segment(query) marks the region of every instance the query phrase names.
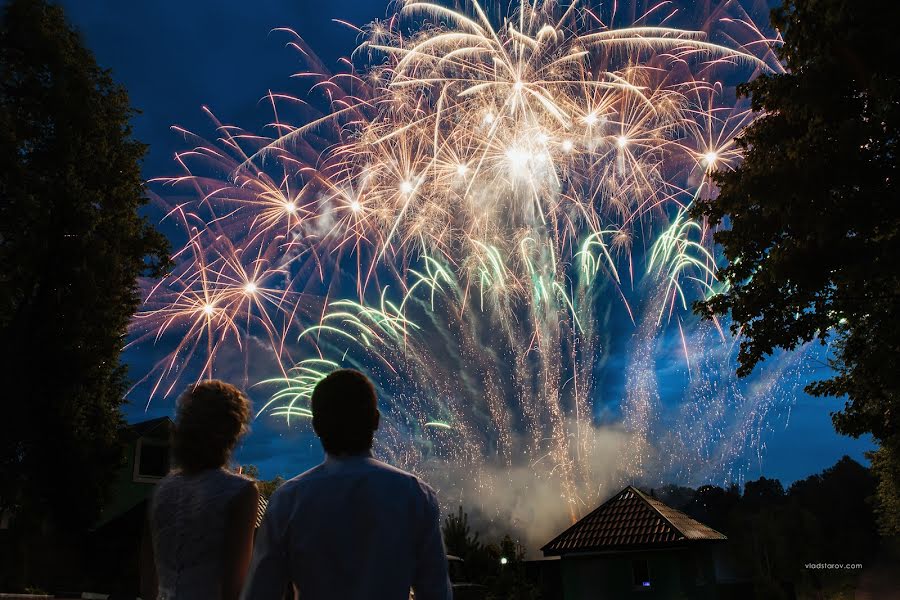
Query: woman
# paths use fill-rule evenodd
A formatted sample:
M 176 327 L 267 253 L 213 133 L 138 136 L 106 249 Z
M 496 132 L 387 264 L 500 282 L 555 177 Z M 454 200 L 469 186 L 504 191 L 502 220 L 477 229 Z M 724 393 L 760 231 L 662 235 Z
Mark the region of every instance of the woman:
M 237 442 L 247 430 L 250 417 L 250 403 L 244 394 L 232 385 L 216 380 L 210 380 L 189 387 L 178 401 L 173 447 L 173 456 L 178 467 L 159 483 L 150 507 L 150 523 L 158 582 L 158 600 L 233 600 L 239 597 L 251 556 L 253 532 L 257 514 L 258 492 L 253 481 L 227 471 L 225 467 Z

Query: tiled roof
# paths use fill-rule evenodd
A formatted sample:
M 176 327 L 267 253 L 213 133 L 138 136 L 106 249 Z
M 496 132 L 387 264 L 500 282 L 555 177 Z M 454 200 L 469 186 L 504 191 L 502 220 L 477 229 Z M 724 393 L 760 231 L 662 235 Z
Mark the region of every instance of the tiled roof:
M 255 522 L 255 527 L 258 528 L 261 524 L 266 511 L 268 506 L 268 500 L 264 497 L 261 494 L 258 498 L 257 515 Z
M 545 556 L 582 552 L 632 549 L 676 545 L 689 542 L 727 539 L 724 535 L 632 487 L 628 486 L 566 530 L 542 548 Z

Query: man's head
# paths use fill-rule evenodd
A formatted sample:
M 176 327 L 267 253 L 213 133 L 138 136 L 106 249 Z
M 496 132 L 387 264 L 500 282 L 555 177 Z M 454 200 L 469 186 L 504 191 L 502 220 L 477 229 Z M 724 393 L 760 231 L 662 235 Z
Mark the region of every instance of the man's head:
M 377 399 L 374 387 L 369 379 L 360 372 L 347 369 L 332 372 L 317 384 L 312 395 L 313 427 L 326 452 L 333 455 L 360 454 L 368 451 L 372 447 L 374 431 L 378 428 L 380 414 L 377 408 Z

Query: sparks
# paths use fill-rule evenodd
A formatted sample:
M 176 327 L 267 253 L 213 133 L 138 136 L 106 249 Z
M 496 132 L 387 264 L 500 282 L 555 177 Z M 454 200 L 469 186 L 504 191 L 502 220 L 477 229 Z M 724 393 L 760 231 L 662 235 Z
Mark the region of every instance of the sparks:
M 191 144 L 177 164 L 187 171 L 160 181 L 167 219 L 175 220 L 186 237 L 163 281 L 143 283 L 144 304 L 133 322 L 131 343 L 168 341 L 171 351 L 146 375 L 151 397 L 173 393 L 181 377 L 210 377 L 217 362 L 243 357 L 245 374 L 271 369 L 266 385 L 278 387 L 259 413 L 308 423 L 312 388 L 332 369 L 347 366 L 372 372 L 384 387 L 378 451 L 413 470 L 454 462 L 467 465 L 482 492 L 504 485 L 484 465 L 493 460 L 534 472 L 577 512 L 599 488 L 594 459 L 602 448 L 594 418 L 609 318 L 616 310 L 635 327 L 629 338 L 634 350 L 625 371 L 629 391 L 617 410 L 629 441 L 622 472 L 644 481 L 654 444 L 659 440 L 654 354 L 673 314 L 689 314 L 691 301 L 718 288 L 710 228 L 689 218 L 683 207 L 711 190 L 710 171 L 738 163 L 741 150 L 732 140 L 756 116 L 728 83 L 782 69 L 772 45 L 739 0 L 723 4 L 710 14 L 684 0 L 625 10 L 612 3 L 515 2 L 502 24 L 478 3 L 404 0 L 390 18 L 360 28 L 361 45 L 331 74 L 292 31 L 288 46 L 300 50 L 303 72 L 316 80 L 303 99 L 272 94 L 273 125 L 257 134 L 213 119 L 213 143 L 179 129 Z M 703 381 L 703 352 L 691 346 L 690 381 Z M 753 425 L 728 426 L 731 433 L 764 426 L 762 413 L 743 405 Z M 677 320 L 683 343 L 693 342 L 695 322 Z M 703 423 L 684 430 L 705 432 Z

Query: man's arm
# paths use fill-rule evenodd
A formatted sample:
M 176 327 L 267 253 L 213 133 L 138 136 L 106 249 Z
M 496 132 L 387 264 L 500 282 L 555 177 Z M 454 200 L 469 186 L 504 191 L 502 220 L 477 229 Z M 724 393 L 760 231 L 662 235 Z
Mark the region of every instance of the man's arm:
M 423 523 L 420 530 L 422 532 L 416 557 L 417 562 L 414 574 L 413 587 L 416 600 L 452 600 L 452 591 L 448 573 L 448 565 L 440 528 L 440 512 L 435 493 L 429 488 L 425 487 L 426 495 L 426 506 Z
M 282 600 L 289 581 L 289 571 L 286 534 L 284 523 L 287 516 L 282 512 L 287 508 L 281 500 L 280 494 L 276 492 L 271 499 L 261 524 L 257 531 L 250 567 L 241 600 Z

